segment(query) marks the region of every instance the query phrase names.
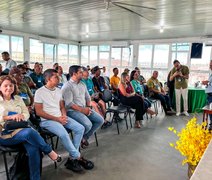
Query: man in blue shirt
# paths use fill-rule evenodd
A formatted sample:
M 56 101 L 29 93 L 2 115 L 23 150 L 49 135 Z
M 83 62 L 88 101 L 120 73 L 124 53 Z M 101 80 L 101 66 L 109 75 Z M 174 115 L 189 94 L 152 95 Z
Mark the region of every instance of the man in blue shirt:
M 42 72 L 42 70 L 39 63 L 35 63 L 34 67 L 34 71 L 31 75 L 30 73 L 30 76 L 35 84 L 36 84 L 36 88 L 38 88 L 42 87 L 45 83 L 43 75 L 41 72 Z

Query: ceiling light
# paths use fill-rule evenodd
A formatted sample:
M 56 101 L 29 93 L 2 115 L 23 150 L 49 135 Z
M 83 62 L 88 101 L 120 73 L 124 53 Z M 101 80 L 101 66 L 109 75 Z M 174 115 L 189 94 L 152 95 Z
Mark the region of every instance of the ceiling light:
M 160 33 L 163 33 L 164 31 L 164 27 L 162 25 L 160 28 Z
M 86 38 L 89 38 L 89 34 L 87 32 L 86 34 Z

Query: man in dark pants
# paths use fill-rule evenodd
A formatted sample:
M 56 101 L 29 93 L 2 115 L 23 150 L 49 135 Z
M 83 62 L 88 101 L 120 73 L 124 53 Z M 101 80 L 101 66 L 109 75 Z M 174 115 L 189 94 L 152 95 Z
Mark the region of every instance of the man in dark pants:
M 205 85 L 206 85 L 206 87 L 205 91 L 207 95 L 207 100 L 208 106 L 211 102 L 212 104 L 212 73 L 210 73 L 208 80 L 202 81 L 202 84 Z M 209 130 L 212 130 L 212 116 L 210 113 L 209 117 L 210 115 L 210 119 Z M 210 60 L 210 70 L 212 70 L 212 60 Z
M 157 80 L 158 76 L 158 71 L 154 71 L 152 77 L 147 81 L 147 85 L 150 92 L 150 96 L 156 99 L 159 99 L 161 102 L 161 104 L 163 107 L 166 115 L 172 115 L 173 112 L 171 110 L 170 100 L 169 96 L 165 94 L 165 92 L 162 87 L 158 79 Z

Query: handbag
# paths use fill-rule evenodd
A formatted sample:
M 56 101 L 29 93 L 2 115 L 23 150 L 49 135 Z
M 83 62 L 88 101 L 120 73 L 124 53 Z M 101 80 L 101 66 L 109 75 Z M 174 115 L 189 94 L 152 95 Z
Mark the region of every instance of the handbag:
M 19 122 L 12 120 L 7 120 L 4 125 L 4 129 L 7 130 L 13 130 L 21 128 L 30 128 L 31 127 L 28 121 L 19 121 Z

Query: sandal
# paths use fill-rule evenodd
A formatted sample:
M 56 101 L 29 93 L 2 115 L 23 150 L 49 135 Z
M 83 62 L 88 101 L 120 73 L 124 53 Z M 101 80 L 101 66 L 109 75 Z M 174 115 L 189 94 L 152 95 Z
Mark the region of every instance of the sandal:
M 89 146 L 89 142 L 87 140 L 83 139 L 81 142 L 81 148 L 85 149 L 86 148 Z
M 78 160 L 79 163 L 84 169 L 89 170 L 93 169 L 94 167 L 94 163 L 90 161 L 85 159 L 82 157 Z

